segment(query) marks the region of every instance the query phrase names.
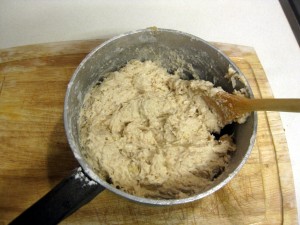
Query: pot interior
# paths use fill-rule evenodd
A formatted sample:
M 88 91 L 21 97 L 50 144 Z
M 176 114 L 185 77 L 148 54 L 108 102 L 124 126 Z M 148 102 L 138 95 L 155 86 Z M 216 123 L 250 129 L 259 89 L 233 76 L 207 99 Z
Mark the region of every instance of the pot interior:
M 230 65 L 240 76 L 244 76 L 236 66 L 224 55 L 217 49 L 200 39 L 191 35 L 171 30 L 159 29 L 155 30 L 151 29 L 145 29 L 118 36 L 102 44 L 89 54 L 82 62 L 76 70 L 68 86 L 65 102 L 64 114 L 65 128 L 69 143 L 75 156 L 87 174 L 93 179 L 105 187 L 114 192 L 125 197 L 138 202 L 162 205 L 178 204 L 195 200 L 209 195 L 223 186 L 237 173 L 248 157 L 253 146 L 256 133 L 257 120 L 256 113 L 252 113 L 245 124 L 235 124 L 230 127 L 234 132 L 234 139 L 238 150 L 233 154 L 230 162 L 226 170 L 209 186 L 201 193 L 187 199 L 165 200 L 158 200 L 139 197 L 128 194 L 115 188 L 97 176 L 86 162 L 80 151 L 77 123 L 80 109 L 83 102 L 84 97 L 88 90 L 98 82 L 104 80 L 104 75 L 110 72 L 118 70 L 128 62 L 133 59 L 158 61 L 171 73 L 178 68 L 182 68 L 184 75 L 184 79 L 200 79 L 211 81 L 216 86 L 221 86 L 225 91 L 232 92 L 233 88 L 231 81 L 224 77 Z M 253 97 L 251 89 L 247 82 L 242 82 L 237 78 L 235 89 L 245 88 L 248 96 Z

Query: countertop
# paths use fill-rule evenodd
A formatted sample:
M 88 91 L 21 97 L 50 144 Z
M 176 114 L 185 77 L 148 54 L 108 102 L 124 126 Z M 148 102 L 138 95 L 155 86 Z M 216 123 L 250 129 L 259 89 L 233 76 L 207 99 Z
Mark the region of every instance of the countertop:
M 30 0 L 26 1 L 2 0 L 0 4 L 0 49 L 24 45 L 60 41 L 102 38 L 108 38 L 114 35 L 137 29 L 154 26 L 179 30 L 195 35 L 209 41 L 238 44 L 254 47 L 263 66 L 275 97 L 280 98 L 300 98 L 300 90 L 299 86 L 300 80 L 300 54 L 299 47 L 279 2 L 274 0 L 252 0 L 245 1 L 223 0 L 211 1 L 207 0 L 199 1 L 145 1 L 141 0 L 123 1 L 98 1 L 94 0 L 88 1 L 73 0 L 57 1 L 44 1 Z M 294 179 L 299 217 L 300 199 L 300 174 L 296 171 L 300 171 L 300 154 L 298 142 L 300 134 L 300 114 L 290 113 L 280 113 L 282 121 L 284 127 L 294 174 Z

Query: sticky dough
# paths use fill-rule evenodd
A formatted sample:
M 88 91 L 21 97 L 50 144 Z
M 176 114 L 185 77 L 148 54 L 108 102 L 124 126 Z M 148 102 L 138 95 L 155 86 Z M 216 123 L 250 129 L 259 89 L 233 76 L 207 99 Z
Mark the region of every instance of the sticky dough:
M 224 135 L 218 141 L 212 133 L 219 133 L 222 126 L 217 116 L 210 110 L 201 97 L 201 93 L 213 94 L 221 90 L 221 88 L 214 88 L 212 83 L 201 80 L 186 81 L 181 79 L 178 74 L 172 75 L 168 74 L 167 70 L 155 63 L 150 61 L 142 62 L 134 60 L 118 71 L 110 73 L 102 83 L 93 87 L 85 97 L 84 103 L 80 115 L 79 124 L 80 140 L 83 154 L 90 165 L 100 177 L 104 179 L 112 185 L 128 193 L 149 198 L 172 199 L 188 197 L 200 192 L 208 185 L 224 170 L 230 158 L 228 153 L 236 149 L 230 136 Z

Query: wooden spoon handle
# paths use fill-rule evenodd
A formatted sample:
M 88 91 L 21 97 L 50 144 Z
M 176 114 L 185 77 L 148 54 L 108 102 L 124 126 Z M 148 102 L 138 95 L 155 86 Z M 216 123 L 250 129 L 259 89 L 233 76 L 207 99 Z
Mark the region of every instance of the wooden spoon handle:
M 273 111 L 292 112 L 300 112 L 300 99 L 250 99 L 249 102 L 249 107 L 251 107 L 252 111 Z

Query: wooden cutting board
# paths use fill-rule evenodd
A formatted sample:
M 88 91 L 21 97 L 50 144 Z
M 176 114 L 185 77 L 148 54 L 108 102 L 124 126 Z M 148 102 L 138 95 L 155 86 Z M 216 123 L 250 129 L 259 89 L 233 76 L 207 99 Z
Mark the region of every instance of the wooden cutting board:
M 102 40 L 88 40 L 34 45 L 0 50 L 0 212 L 0 225 L 6 224 L 41 197 L 64 177 L 68 175 L 78 165 L 67 143 L 63 125 L 63 101 L 68 82 L 74 70 L 89 51 L 104 41 Z M 214 194 L 196 202 L 168 207 L 154 207 L 131 202 L 108 191 L 104 191 L 88 204 L 66 219 L 60 224 L 214 224 L 297 224 L 297 213 L 292 173 L 286 141 L 279 114 L 272 112 L 260 112 L 259 117 L 258 132 L 255 146 L 247 163 L 236 177 L 223 188 Z M 214 43 L 232 59 L 247 77 L 254 92 L 256 98 L 266 98 L 273 96 L 261 64 L 253 48 L 228 44 Z

